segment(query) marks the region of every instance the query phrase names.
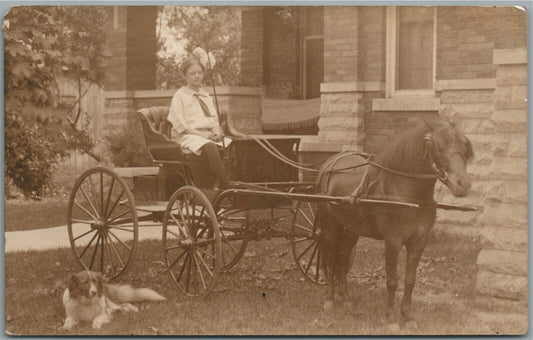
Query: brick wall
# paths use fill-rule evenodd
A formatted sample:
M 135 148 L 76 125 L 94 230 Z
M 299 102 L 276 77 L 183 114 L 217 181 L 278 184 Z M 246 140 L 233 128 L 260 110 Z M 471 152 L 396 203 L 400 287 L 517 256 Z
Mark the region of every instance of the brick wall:
M 118 90 L 126 88 L 126 50 L 127 52 L 126 35 L 127 30 L 126 27 L 127 8 L 126 6 L 106 6 L 107 17 L 106 28 L 107 33 L 106 40 L 106 47 L 109 51 L 111 55 L 107 60 L 107 64 L 105 78 L 107 90 Z M 114 13 L 115 7 L 117 11 L 117 27 L 114 26 Z
M 241 18 L 242 22 L 241 55 L 241 86 L 261 86 L 263 82 L 263 9 L 259 7 L 257 8 L 248 8 L 243 10 Z
M 324 82 L 348 82 L 357 80 L 358 38 L 358 17 L 359 7 L 353 6 L 324 6 Z
M 385 33 L 386 17 L 385 7 L 369 6 L 363 6 L 358 9 L 359 13 L 358 18 L 359 25 L 358 32 L 358 47 L 357 51 L 358 55 L 358 80 L 363 81 L 384 81 L 385 77 L 385 45 L 386 37 Z
M 437 79 L 457 79 L 494 78 L 496 74 L 496 67 L 492 61 L 494 48 L 512 48 L 526 46 L 527 18 L 525 13 L 513 7 L 442 7 L 437 9 L 438 24 L 437 29 Z
M 157 6 L 106 6 L 108 18 L 106 28 L 108 33 L 106 39 L 106 47 L 111 55 L 107 61 L 106 74 L 106 90 L 138 90 L 155 88 L 156 66 L 156 55 L 157 49 L 155 31 L 157 12 Z M 115 9 L 117 15 L 115 23 Z
M 157 49 L 156 32 L 157 6 L 127 6 L 127 83 L 126 89 L 131 90 L 151 90 L 156 88 L 156 57 Z
M 365 111 L 364 119 L 366 138 L 364 152 L 378 154 L 395 141 L 396 138 L 403 132 L 414 127 L 420 122 L 422 117 L 429 118 L 435 118 L 439 115 L 437 112 L 399 112 L 377 111 Z

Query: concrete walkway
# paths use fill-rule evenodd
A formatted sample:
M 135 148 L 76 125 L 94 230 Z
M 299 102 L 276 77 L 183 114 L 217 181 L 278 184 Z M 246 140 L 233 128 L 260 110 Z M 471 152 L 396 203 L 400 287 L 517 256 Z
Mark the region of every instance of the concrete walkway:
M 57 227 L 22 231 L 5 232 L 5 253 L 25 251 L 38 251 L 61 248 L 71 248 L 70 244 L 67 226 L 61 226 Z M 162 231 L 161 227 L 148 227 L 142 228 L 143 224 L 139 222 L 139 231 L 138 233 L 139 241 L 150 239 L 157 239 L 161 240 L 162 236 Z M 80 225 L 73 225 L 77 228 L 84 228 Z

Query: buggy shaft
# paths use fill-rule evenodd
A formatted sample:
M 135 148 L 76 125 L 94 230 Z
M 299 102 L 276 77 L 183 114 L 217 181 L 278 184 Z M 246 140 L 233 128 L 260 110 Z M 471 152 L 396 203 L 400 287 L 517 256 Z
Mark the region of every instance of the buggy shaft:
M 243 194 L 255 196 L 266 196 L 283 197 L 287 199 L 292 200 L 311 202 L 327 202 L 341 204 L 351 204 L 366 203 L 383 204 L 400 206 L 412 208 L 418 208 L 420 205 L 413 203 L 409 203 L 397 201 L 361 198 L 357 198 L 349 196 L 344 197 L 323 195 L 286 192 L 274 191 L 246 190 L 238 189 L 230 189 L 227 191 L 237 194 Z

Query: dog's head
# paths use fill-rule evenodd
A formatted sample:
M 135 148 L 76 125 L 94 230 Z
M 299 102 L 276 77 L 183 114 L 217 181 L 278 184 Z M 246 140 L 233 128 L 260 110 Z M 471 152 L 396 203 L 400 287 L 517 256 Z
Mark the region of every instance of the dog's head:
M 103 286 L 103 278 L 101 273 L 94 272 L 90 271 L 83 271 L 76 274 L 72 274 L 69 281 L 68 288 L 72 297 L 85 297 L 89 298 L 100 297 L 102 296 Z

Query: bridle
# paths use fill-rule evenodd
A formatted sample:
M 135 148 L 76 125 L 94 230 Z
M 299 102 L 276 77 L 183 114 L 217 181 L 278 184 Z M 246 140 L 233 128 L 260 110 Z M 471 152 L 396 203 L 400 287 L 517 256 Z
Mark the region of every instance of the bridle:
M 424 141 L 426 148 L 425 154 L 424 155 L 424 159 L 429 158 L 431 165 L 433 171 L 434 171 L 436 178 L 440 180 L 443 184 L 447 184 L 448 178 L 447 168 L 448 166 L 441 158 L 438 153 L 434 154 L 434 149 L 432 143 L 432 137 L 433 137 L 431 132 L 427 132 L 424 136 Z

